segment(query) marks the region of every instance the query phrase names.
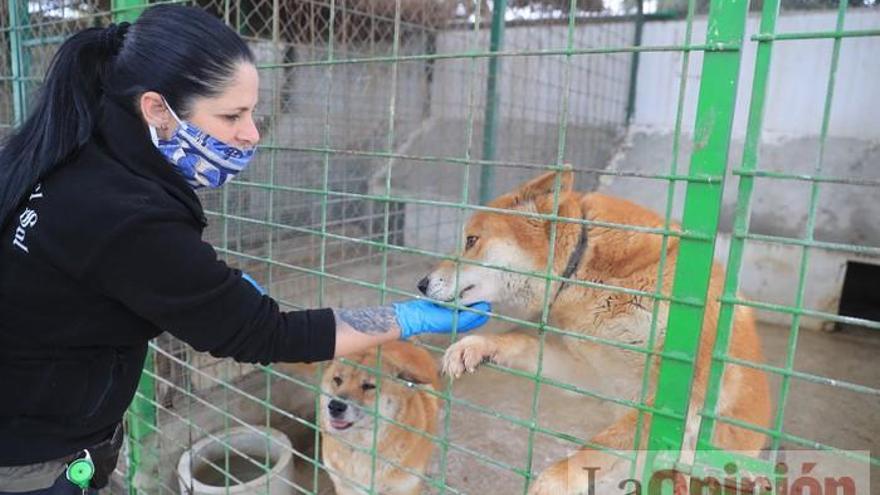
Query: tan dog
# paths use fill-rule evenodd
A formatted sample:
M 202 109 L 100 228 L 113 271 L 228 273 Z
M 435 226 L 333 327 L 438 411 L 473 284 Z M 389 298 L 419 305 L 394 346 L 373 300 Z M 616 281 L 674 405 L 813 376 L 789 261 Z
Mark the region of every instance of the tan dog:
M 662 235 L 557 221 L 552 273 L 561 277 L 650 292 L 656 291 Z M 552 281 L 549 293 L 549 324 L 566 331 L 644 347 L 649 337 L 653 299 Z M 547 333 L 541 375 L 614 397 L 638 401 L 646 355 L 587 340 Z M 464 304 L 485 300 L 493 303 L 496 312 L 537 321 L 544 305 L 545 279 L 468 264 L 460 264 L 457 283 L 455 263 L 446 260 L 418 284 L 426 295 L 446 302 L 458 295 Z M 550 249 L 550 220 L 486 211 L 474 213 L 466 225 L 462 258 L 521 271 L 545 273 Z M 455 378 L 487 361 L 534 373 L 538 366 L 539 342 L 535 331 L 517 331 L 509 333 L 466 336 L 450 347 L 443 358 L 443 371 Z M 664 218 L 649 210 L 625 200 L 601 194 L 583 194 L 572 191 L 573 174 L 569 169 L 559 175 L 558 216 L 662 229 Z M 717 413 L 763 427 L 768 424 L 771 412 L 766 375 L 751 368 L 727 366 Z M 587 467 L 599 467 L 598 476 L 621 467 L 618 458 L 585 447 L 543 471 L 531 488 L 532 494 L 555 495 L 588 491 Z M 699 422 L 695 413 L 704 401 L 724 275 L 720 265 L 713 266 L 691 400 L 685 446 L 694 444 Z M 489 206 L 513 211 L 553 214 L 556 173 L 547 173 L 494 200 Z M 753 362 L 764 361 L 751 310 L 737 307 L 729 354 Z M 630 409 L 590 441 L 614 449 L 633 450 L 637 412 Z M 757 452 L 764 446 L 765 436 L 718 422 L 714 442 L 725 449 Z M 663 279 L 663 294 L 670 294 L 678 250 L 678 237 L 669 237 Z M 663 302 L 659 308 L 655 350 L 662 348 L 669 305 Z M 655 384 L 657 368 L 655 358 L 650 383 Z M 653 385 L 647 399 L 653 403 Z
M 376 368 L 378 362 L 376 349 L 351 356 L 347 359 L 363 367 L 359 367 L 336 360 L 328 367 L 323 375 L 320 420 L 323 435 L 322 444 L 322 458 L 329 471 L 338 495 L 368 493 L 371 481 L 372 459 L 370 452 L 373 442 L 374 408 L 377 402 L 380 419 L 376 441 L 375 488 L 377 493 L 391 495 L 407 495 L 420 493 L 421 479 L 403 468 L 424 475 L 433 450 L 433 444 L 428 436 L 436 434 L 439 406 L 439 399 L 422 388 L 429 387 L 439 392 L 440 386 L 436 365 L 428 352 L 411 344 L 400 342 L 395 342 L 382 345 L 382 377 L 377 398 L 377 376 L 367 368 Z M 390 423 L 386 417 L 409 427 L 412 431 Z M 389 378 L 394 377 L 407 383 Z

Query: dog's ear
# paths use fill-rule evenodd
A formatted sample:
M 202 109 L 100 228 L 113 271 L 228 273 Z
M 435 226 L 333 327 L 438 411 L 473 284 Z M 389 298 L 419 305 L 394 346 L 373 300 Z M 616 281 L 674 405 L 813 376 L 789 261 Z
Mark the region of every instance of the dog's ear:
M 425 376 L 419 376 L 410 372 L 405 370 L 400 370 L 396 375 L 397 378 L 404 381 L 420 385 L 433 384 L 433 380 L 432 380 Z
M 570 192 L 573 188 L 574 177 L 571 165 L 566 164 L 563 170 L 547 172 L 522 184 L 512 191 L 499 197 L 490 203 L 490 206 L 498 208 L 510 208 L 525 202 L 532 201 L 539 197 L 554 193 L 556 185 L 557 174 L 559 177 L 559 194 Z
M 421 385 L 432 385 L 435 389 L 440 390 L 439 379 L 436 367 L 429 354 L 421 349 L 417 349 L 425 353 L 408 352 L 404 360 L 394 363 L 394 372 L 396 377 L 404 381 Z
M 425 350 L 407 342 L 390 342 L 382 345 L 383 358 L 392 368 L 390 372 L 402 380 L 418 384 L 430 384 L 440 391 L 440 383 L 437 368 L 431 355 Z

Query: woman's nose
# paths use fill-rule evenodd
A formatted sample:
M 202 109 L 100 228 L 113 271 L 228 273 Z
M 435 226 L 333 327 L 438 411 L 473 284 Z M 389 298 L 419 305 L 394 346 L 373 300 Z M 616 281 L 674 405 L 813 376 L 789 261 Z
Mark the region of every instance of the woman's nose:
M 260 134 L 255 121 L 251 118 L 240 130 L 238 136 L 239 141 L 248 147 L 252 147 L 257 145 L 260 139 Z

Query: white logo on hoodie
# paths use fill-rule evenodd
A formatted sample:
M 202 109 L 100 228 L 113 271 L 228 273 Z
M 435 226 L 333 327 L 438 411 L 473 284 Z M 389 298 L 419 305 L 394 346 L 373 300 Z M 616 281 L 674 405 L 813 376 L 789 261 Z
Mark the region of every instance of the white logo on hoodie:
M 26 207 L 22 214 L 19 217 L 19 225 L 16 227 L 13 240 L 13 245 L 28 253 L 29 249 L 25 243 L 26 230 L 34 226 L 38 220 L 37 212 L 29 207 Z M 37 184 L 33 192 L 29 198 L 30 201 L 44 197 L 41 191 L 41 184 Z

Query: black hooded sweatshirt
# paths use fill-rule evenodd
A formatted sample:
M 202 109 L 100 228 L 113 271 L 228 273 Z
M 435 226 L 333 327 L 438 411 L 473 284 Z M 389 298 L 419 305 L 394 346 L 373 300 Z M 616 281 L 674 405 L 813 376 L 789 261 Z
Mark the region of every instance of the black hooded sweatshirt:
M 61 458 L 108 438 L 133 397 L 145 358 L 148 340 L 166 330 L 198 350 L 244 362 L 315 361 L 332 358 L 335 344 L 335 322 L 331 309 L 282 312 L 272 298 L 262 295 L 235 270 L 227 266 L 201 237 L 206 222 L 199 198 L 150 142 L 147 128 L 138 116 L 114 102 L 105 100 L 93 138 L 79 152 L 46 176 L 0 230 L 0 392 L 0 466 L 21 465 Z

